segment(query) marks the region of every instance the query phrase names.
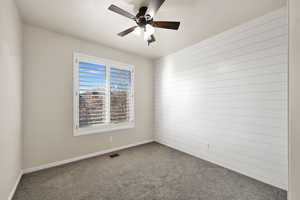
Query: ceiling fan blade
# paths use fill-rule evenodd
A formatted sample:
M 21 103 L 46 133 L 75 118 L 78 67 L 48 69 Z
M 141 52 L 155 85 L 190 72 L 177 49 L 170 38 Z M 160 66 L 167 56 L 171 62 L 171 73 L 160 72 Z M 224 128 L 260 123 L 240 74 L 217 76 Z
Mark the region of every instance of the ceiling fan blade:
M 126 17 L 134 20 L 135 18 L 136 20 L 136 16 L 135 16 L 128 12 L 112 4 L 108 9 L 114 12 Z
M 134 26 L 130 28 L 125 30 L 126 31 L 123 31 L 119 33 L 117 34 L 122 37 L 134 31 L 136 27 L 137 29 L 137 26 L 136 26 Z
M 164 21 L 154 21 L 153 24 L 154 27 L 159 28 L 169 29 L 178 30 L 180 25 L 180 22 L 176 22 Z
M 154 16 L 165 1 L 166 0 L 151 0 L 148 6 L 148 13 L 151 17 L 155 17 Z

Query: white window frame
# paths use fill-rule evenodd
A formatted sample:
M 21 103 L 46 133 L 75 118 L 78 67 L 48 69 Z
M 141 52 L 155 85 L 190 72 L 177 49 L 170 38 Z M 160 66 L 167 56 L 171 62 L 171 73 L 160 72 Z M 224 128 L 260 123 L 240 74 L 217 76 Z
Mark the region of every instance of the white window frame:
M 134 75 L 135 67 L 132 65 L 105 59 L 74 52 L 73 57 L 73 135 L 76 136 L 93 134 L 118 130 L 134 128 L 135 126 L 135 111 L 134 106 L 135 108 L 134 97 L 135 99 L 134 92 Z M 106 108 L 110 109 L 110 84 L 109 80 L 110 76 L 110 69 L 111 67 L 119 69 L 125 69 L 131 71 L 131 96 L 132 106 L 131 104 L 132 109 L 130 113 L 130 118 L 129 122 L 122 123 L 116 124 L 104 124 L 96 125 L 89 127 L 79 128 L 79 78 L 78 80 L 79 74 L 79 61 L 83 61 L 106 66 L 106 77 L 108 78 L 107 82 L 108 86 L 105 88 L 108 90 L 107 93 L 108 94 L 106 98 L 108 98 Z M 110 111 L 108 109 L 108 116 L 110 120 Z

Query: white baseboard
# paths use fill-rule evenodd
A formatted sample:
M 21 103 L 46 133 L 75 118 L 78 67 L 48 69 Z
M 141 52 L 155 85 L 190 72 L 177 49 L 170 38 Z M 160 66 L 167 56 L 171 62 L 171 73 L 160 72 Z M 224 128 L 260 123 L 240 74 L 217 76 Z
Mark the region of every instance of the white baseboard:
M 149 140 L 145 141 L 128 145 L 106 150 L 93 153 L 77 157 L 64 160 L 50 163 L 43 165 L 26 169 L 23 170 L 24 175 L 25 174 L 34 172 L 49 168 L 58 166 L 73 162 L 81 160 L 98 156 L 120 150 L 145 144 L 150 143 L 155 141 L 153 140 Z
M 14 185 L 14 187 L 13 187 L 11 192 L 8 198 L 8 200 L 12 200 L 16 190 L 18 186 L 20 181 L 23 174 L 23 171 L 21 170 Z

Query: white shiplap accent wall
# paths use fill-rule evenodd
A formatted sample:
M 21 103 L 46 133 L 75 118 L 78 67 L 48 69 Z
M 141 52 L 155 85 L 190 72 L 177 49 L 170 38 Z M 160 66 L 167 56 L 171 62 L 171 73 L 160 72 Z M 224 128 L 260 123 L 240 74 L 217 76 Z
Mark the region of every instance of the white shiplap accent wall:
M 155 136 L 157 141 L 172 147 L 223 166 L 280 188 L 287 189 L 288 175 L 288 123 L 287 114 L 288 28 L 286 7 L 234 28 L 187 48 L 158 60 L 156 64 L 155 80 Z

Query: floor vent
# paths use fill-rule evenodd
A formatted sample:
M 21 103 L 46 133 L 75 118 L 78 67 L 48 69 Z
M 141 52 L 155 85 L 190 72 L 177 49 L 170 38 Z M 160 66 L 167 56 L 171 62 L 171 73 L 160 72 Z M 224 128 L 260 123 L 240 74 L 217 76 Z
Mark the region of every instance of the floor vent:
M 120 155 L 117 153 L 113 153 L 115 154 L 111 154 L 110 157 L 113 158 L 118 157 Z

